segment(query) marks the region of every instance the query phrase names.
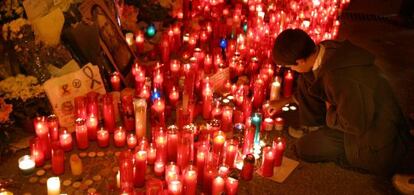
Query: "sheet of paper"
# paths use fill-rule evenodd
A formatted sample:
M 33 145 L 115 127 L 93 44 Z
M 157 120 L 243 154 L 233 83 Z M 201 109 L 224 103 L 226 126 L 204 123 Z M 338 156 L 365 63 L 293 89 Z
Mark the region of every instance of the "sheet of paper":
M 64 23 L 64 16 L 62 11 L 59 8 L 54 10 L 45 16 L 41 17 L 37 19 L 33 22 L 33 29 L 35 33 L 36 37 L 36 39 L 41 41 L 45 43 L 46 45 L 53 46 L 57 45 L 60 41 L 61 34 Z
M 283 157 L 282 161 L 282 165 L 279 167 L 275 167 L 273 171 L 274 171 L 274 173 L 272 177 L 265 177 L 268 178 L 279 183 L 283 183 L 285 180 L 293 171 L 299 164 L 299 162 L 295 160 L 285 157 Z M 259 168 L 256 172 L 261 176 L 262 176 L 261 170 Z
M 36 19 L 43 16 L 47 15 L 52 7 L 54 6 L 54 4 L 53 0 L 26 0 L 24 1 L 23 2 L 23 6 L 24 8 L 29 21 L 33 22 Z

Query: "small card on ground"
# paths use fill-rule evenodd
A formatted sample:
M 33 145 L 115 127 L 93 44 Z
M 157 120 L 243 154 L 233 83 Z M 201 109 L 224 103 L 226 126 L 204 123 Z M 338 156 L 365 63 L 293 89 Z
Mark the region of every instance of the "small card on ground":
M 267 177 L 267 178 L 277 182 L 279 183 L 283 183 L 285 180 L 293 171 L 299 164 L 299 162 L 295 160 L 285 157 L 283 157 L 282 164 L 280 167 L 275 167 L 274 169 L 274 173 L 272 177 Z M 262 176 L 261 169 L 258 169 L 256 172 L 261 176 Z

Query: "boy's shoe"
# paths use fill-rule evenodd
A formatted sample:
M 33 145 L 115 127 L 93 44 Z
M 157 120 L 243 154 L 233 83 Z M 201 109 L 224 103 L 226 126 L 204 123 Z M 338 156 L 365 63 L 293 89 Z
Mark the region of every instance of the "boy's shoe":
M 313 131 L 316 131 L 322 128 L 324 126 L 300 126 L 299 128 L 295 128 L 291 126 L 289 126 L 288 132 L 291 137 L 296 138 L 298 139 L 302 137 L 306 134 Z
M 414 194 L 414 175 L 409 175 L 395 174 L 392 179 L 393 186 L 401 193 L 403 194 L 412 195 Z

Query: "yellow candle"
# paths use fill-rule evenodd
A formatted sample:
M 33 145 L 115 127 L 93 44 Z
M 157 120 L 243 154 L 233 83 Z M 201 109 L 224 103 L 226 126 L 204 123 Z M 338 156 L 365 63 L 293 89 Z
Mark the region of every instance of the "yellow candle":
M 50 177 L 47 181 L 47 189 L 48 195 L 60 195 L 60 181 L 59 177 Z
M 70 164 L 71 170 L 73 175 L 81 175 L 82 173 L 83 168 L 81 159 L 79 157 L 77 154 L 72 154 L 70 157 Z

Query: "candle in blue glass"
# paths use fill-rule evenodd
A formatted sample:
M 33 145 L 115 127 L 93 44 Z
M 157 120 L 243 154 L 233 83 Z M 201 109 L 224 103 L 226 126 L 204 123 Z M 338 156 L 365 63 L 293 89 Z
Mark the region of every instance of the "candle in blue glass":
M 220 41 L 220 46 L 224 51 L 227 47 L 227 40 L 224 38 L 223 37 Z
M 151 100 L 152 102 L 161 97 L 161 95 L 160 91 L 156 88 L 154 88 L 151 94 Z
M 260 131 L 262 119 L 262 117 L 261 113 L 256 112 L 254 113 L 253 114 L 251 118 L 251 122 L 254 126 L 255 124 L 255 132 L 254 141 L 254 145 L 259 145 L 260 143 Z
M 154 24 L 152 24 L 152 23 L 148 25 L 146 31 L 146 35 L 149 37 L 154 37 L 157 31 Z

